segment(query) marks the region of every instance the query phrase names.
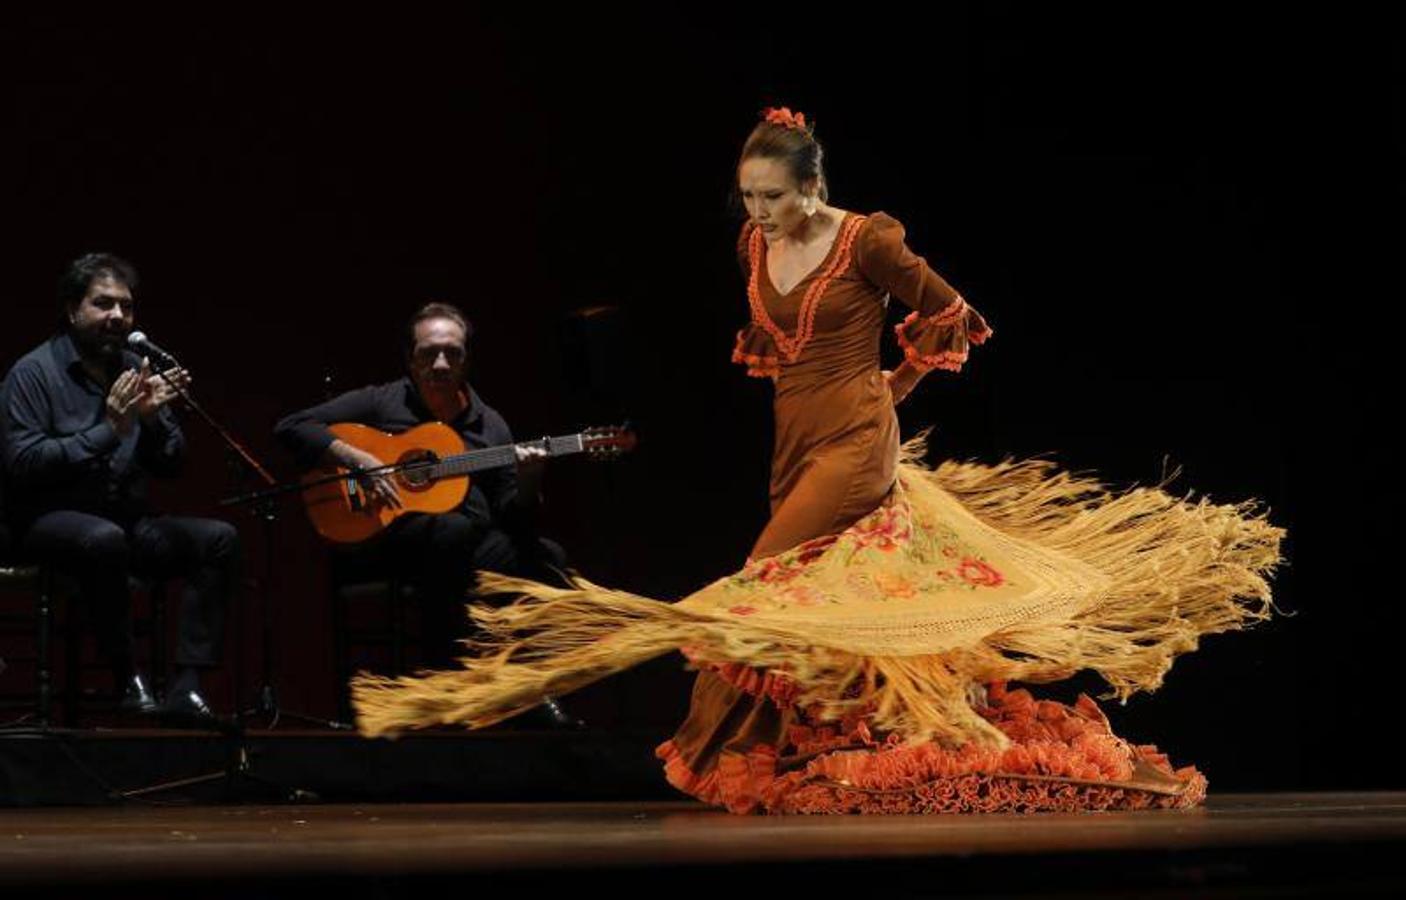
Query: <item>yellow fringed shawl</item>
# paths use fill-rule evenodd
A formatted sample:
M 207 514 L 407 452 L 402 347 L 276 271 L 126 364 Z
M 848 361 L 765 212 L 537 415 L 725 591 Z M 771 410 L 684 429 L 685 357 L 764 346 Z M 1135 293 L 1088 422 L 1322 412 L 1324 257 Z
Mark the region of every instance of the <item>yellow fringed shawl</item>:
M 579 578 L 569 590 L 496 575 L 483 575 L 481 590 L 522 595 L 504 609 L 473 605 L 470 612 L 487 635 L 457 670 L 391 678 L 361 673 L 351 684 L 361 732 L 376 736 L 444 722 L 482 727 L 664 653 L 687 647 L 695 660 L 734 663 L 786 673 L 799 687 L 800 700 L 836 717 L 856 708 L 870 709 L 874 728 L 921 742 L 1004 744 L 1004 736 L 973 711 L 967 700 L 970 687 L 994 681 L 1048 682 L 1088 668 L 1100 673 L 1118 697 L 1158 687 L 1176 655 L 1194 650 L 1201 635 L 1238 629 L 1271 615 L 1269 575 L 1277 564 L 1282 533 L 1250 504 L 1226 505 L 1177 498 L 1156 487 L 1117 493 L 1041 461 L 993 465 L 947 462 L 933 471 L 913 461 L 923 445 L 911 442 L 890 501 L 846 531 L 757 562 L 672 604 L 601 587 Z

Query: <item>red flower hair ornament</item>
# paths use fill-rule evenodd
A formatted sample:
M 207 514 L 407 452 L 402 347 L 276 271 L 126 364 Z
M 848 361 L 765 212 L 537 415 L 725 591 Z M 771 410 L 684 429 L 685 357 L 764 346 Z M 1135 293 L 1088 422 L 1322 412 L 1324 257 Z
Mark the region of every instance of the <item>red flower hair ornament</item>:
M 767 123 L 782 126 L 789 129 L 806 130 L 806 121 L 803 113 L 794 113 L 787 107 L 768 108 L 763 111 L 763 118 Z

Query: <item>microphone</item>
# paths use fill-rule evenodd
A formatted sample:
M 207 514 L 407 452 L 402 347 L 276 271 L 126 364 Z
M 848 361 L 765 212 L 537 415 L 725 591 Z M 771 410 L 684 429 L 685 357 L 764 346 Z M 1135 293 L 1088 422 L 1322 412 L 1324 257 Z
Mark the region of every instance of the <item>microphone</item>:
M 148 357 L 165 367 L 170 368 L 180 367 L 178 363 L 172 355 L 149 340 L 143 331 L 134 331 L 128 334 L 127 341 L 129 348 L 140 354 Z

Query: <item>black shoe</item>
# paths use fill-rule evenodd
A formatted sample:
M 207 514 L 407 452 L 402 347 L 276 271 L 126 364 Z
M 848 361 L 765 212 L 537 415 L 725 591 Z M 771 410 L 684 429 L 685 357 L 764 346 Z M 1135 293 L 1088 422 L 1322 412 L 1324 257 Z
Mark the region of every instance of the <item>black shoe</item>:
M 217 718 L 208 704 L 198 691 L 192 689 L 170 694 L 161 708 L 162 715 L 173 720 L 202 725 L 215 722 Z
M 158 711 L 158 704 L 147 686 L 143 677 L 139 674 L 134 674 L 128 679 L 119 704 L 119 708 L 124 711 L 145 714 L 150 714 Z
M 542 703 L 531 711 L 527 717 L 536 723 L 553 729 L 570 730 L 581 730 L 587 727 L 585 721 L 570 714 L 552 697 L 544 697 Z

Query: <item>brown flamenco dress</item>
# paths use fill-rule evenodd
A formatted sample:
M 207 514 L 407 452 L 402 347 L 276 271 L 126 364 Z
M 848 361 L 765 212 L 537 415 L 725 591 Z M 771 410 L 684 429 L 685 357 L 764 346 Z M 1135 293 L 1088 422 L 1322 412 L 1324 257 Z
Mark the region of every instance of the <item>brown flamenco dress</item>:
M 909 365 L 955 372 L 992 332 L 981 316 L 905 244 L 902 226 L 886 214 L 846 215 L 825 261 L 784 296 L 771 283 L 761 234 L 745 227 L 739 245 L 753 320 L 738 336 L 733 359 L 775 384 L 776 439 L 771 482 L 771 515 L 745 567 L 670 605 L 580 581 L 571 591 L 501 577 L 488 582 L 525 598 L 514 606 L 473 612 L 494 639 L 459 671 L 395 680 L 362 675 L 353 686 L 363 731 L 372 735 L 446 721 L 483 725 L 669 650 L 681 649 L 699 669 L 688 719 L 658 751 L 670 783 L 699 799 L 740 813 L 1029 811 L 1194 806 L 1204 798 L 1207 780 L 1193 768 L 1174 769 L 1155 747 L 1133 745 L 1114 735 L 1097 705 L 1085 696 L 1069 706 L 1005 687 L 1008 681 L 1049 682 L 1092 668 L 1122 697 L 1157 687 L 1175 656 L 1194 648 L 1199 635 L 1240 628 L 1271 613 L 1267 575 L 1278 562 L 1281 534 L 1250 506 L 1177 499 L 1154 487 L 1115 493 L 1042 462 L 985 464 L 948 462 L 929 470 L 901 448 L 892 398 L 878 364 L 888 298 L 912 307 L 896 333 Z

